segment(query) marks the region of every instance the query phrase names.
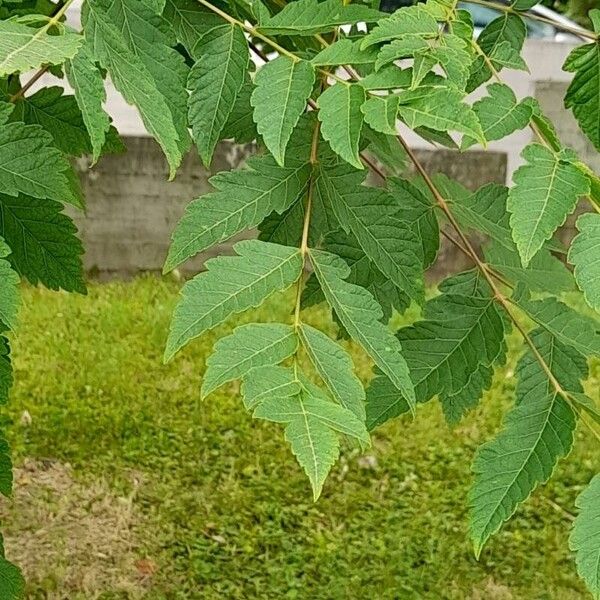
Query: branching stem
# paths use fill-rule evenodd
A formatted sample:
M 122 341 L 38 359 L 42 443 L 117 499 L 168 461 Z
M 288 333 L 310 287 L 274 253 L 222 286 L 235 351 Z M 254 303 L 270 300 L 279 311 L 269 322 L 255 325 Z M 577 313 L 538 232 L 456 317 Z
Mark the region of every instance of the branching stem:
M 9 102 L 13 103 L 17 100 L 23 97 L 26 92 L 49 70 L 49 65 L 45 65 L 34 74 L 31 79 L 14 94 L 9 98 Z M 53 26 L 57 25 L 66 12 L 66 11 L 74 0 L 66 0 L 66 2 L 60 6 L 43 27 L 38 31 L 43 32 Z
M 502 12 L 517 15 L 532 20 L 549 24 L 559 29 L 573 34 L 580 37 L 596 41 L 599 37 L 594 33 L 582 27 L 572 27 L 559 22 L 547 17 L 542 16 L 528 11 L 518 11 L 509 6 L 486 0 L 463 0 L 470 4 L 474 4 L 484 6 Z

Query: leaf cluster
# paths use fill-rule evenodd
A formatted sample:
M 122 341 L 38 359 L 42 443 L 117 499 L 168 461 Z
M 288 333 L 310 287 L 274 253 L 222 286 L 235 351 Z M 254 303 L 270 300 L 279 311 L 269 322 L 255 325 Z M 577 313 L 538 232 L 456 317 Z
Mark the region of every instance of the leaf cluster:
M 597 399 L 584 394 L 588 358 L 600 354 L 600 219 L 596 211 L 578 217 L 578 235 L 567 249 L 555 235 L 568 216 L 586 199 L 600 207 L 600 180 L 560 138 L 534 98 L 520 98 L 501 80 L 504 69 L 528 70 L 520 53 L 526 36 L 524 17 L 535 1 L 517 0 L 475 38 L 471 16 L 453 0 L 429 0 L 387 15 L 364 3 L 306 0 L 278 3 L 267 0 L 233 0 L 216 4 L 202 0 L 84 0 L 81 32 L 63 22 L 69 0 L 59 7 L 25 9 L 18 3 L 2 4 L 0 28 L 0 399 L 5 401 L 12 378 L 6 331 L 15 327 L 20 279 L 67 291 L 86 292 L 81 270 L 82 247 L 63 205 L 84 206 L 71 159 L 90 154 L 92 161 L 123 148 L 104 109 L 106 76 L 138 111 L 147 129 L 164 151 L 172 179 L 192 144 L 208 169 L 219 141 L 255 142 L 257 153 L 244 167 L 212 176 L 211 192 L 191 201 L 174 233 L 164 272 L 245 231 L 258 229 L 258 238 L 234 244 L 235 255 L 211 258 L 203 271 L 184 285 L 173 319 L 165 353 L 167 361 L 192 340 L 289 287 L 295 291 L 288 322 L 249 323 L 217 341 L 202 379 L 202 397 L 237 379 L 244 406 L 253 417 L 281 424 L 292 452 L 309 479 L 315 500 L 322 493 L 327 476 L 346 446 L 369 447 L 371 430 L 407 413 L 418 419 L 418 405 L 436 400 L 452 426 L 480 402 L 506 356 L 506 337 L 513 329 L 522 337 L 524 350 L 517 366 L 515 400 L 498 435 L 479 449 L 473 463 L 474 481 L 470 497 L 471 535 L 476 553 L 568 454 L 580 423 L 593 429 L 600 420 Z M 450 179 L 427 173 L 398 131 L 408 128 L 428 142 L 462 152 L 506 137 L 529 126 L 537 139 L 522 150 L 523 163 L 509 187 L 491 184 L 471 192 Z M 565 98 L 584 132 L 600 150 L 599 11 L 592 11 L 591 42 L 574 49 L 563 68 L 575 74 Z M 597 477 L 577 502 L 581 510 L 571 540 L 580 573 L 596 597 L 600 594 L 600 536 L 597 530 Z M 307 323 L 306 308 L 319 303 L 328 304 L 340 338 L 350 339 L 371 358 L 375 372 L 368 383 L 358 378 L 346 345 Z M 425 274 L 436 265 L 442 235 L 468 256 L 474 268 L 446 277 L 433 297 L 425 296 Z M 21 77 L 35 68 L 65 78 L 71 90 L 49 86 L 32 93 Z M 391 317 L 413 305 L 420 314 L 412 325 L 393 332 Z M 0 438 L 0 493 L 10 492 L 10 461 Z M 583 293 L 591 312 L 583 315 L 566 304 L 565 293 Z M 485 239 L 480 253 L 471 242 L 472 233 Z M 9 579 L 16 597 L 21 582 L 13 572 Z M 376 187 L 367 175 L 370 169 L 381 179 Z M 410 161 L 418 174 L 412 177 L 403 167 Z M 481 87 L 480 99 L 472 102 L 470 94 Z

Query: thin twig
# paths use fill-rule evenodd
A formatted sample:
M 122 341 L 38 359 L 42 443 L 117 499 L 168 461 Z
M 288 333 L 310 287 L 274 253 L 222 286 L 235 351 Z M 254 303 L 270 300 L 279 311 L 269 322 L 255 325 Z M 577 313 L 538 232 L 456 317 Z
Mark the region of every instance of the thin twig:
M 581 27 L 572 27 L 559 22 L 550 18 L 546 17 L 527 11 L 518 11 L 509 6 L 485 0 L 463 0 L 470 4 L 474 4 L 484 6 L 502 12 L 517 15 L 528 19 L 545 23 L 567 32 L 571 33 L 581 38 L 589 39 L 594 41 L 598 40 L 598 36 L 593 32 Z
M 31 79 L 14 94 L 9 98 L 9 102 L 13 103 L 17 100 L 23 97 L 26 92 L 49 70 L 50 65 L 45 65 L 40 69 L 39 69 Z M 66 2 L 58 7 L 56 11 L 47 22 L 36 34 L 45 31 L 51 27 L 58 24 L 61 19 L 70 5 L 75 0 L 66 0 Z

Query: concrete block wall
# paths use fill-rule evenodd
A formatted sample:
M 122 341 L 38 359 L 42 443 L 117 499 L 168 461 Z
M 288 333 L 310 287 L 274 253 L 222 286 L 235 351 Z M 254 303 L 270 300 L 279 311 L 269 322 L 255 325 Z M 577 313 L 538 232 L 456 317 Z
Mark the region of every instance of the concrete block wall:
M 121 155 L 104 157 L 92 170 L 85 160 L 77 164 L 87 202 L 86 215 L 72 213 L 80 230 L 86 252 L 84 259 L 85 269 L 101 278 L 131 276 L 141 271 L 157 272 L 161 270 L 169 247 L 171 234 L 189 202 L 211 190 L 208 180 L 211 175 L 201 164 L 195 152 L 189 152 L 174 181 L 168 182 L 168 170 L 162 151 L 152 139 L 145 137 L 126 137 L 127 152 Z M 506 174 L 506 154 L 491 152 L 470 152 L 464 155 L 451 151 L 418 150 L 417 154 L 430 173 L 442 172 L 473 189 L 491 181 L 504 182 Z M 253 150 L 253 146 L 238 146 L 224 141 L 217 149 L 213 166 L 215 172 L 240 166 Z M 205 260 L 217 254 L 230 251 L 231 241 L 198 256 L 181 267 L 181 271 L 187 275 L 199 272 Z M 443 246 L 442 259 L 457 268 L 463 259 L 452 248 Z

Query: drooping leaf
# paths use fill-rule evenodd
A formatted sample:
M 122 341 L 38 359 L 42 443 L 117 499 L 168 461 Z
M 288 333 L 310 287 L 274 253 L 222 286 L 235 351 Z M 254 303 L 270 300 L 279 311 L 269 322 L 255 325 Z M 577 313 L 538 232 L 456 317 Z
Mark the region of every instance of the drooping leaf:
M 567 58 L 563 66 L 564 71 L 575 73 L 564 99 L 565 107 L 572 109 L 574 115 L 578 122 L 581 129 L 594 145 L 596 149 L 600 150 L 600 44 L 595 42 L 582 46 L 576 47 Z M 599 10 L 595 9 L 590 12 L 590 16 L 600 14 Z M 596 33 L 600 32 L 600 27 L 596 27 Z M 599 24 L 600 18 L 596 17 Z
M 194 59 L 199 59 L 200 55 L 196 51 L 203 35 L 207 33 L 215 27 L 226 24 L 224 20 L 213 12 L 206 8 L 198 2 L 194 0 L 165 0 L 165 4 L 163 12 L 163 16 L 170 24 L 178 40 L 186 49 Z
M 577 221 L 577 227 L 579 234 L 574 238 L 569 251 L 569 262 L 575 266 L 575 277 L 580 288 L 583 292 L 588 303 L 591 307 L 600 312 L 600 215 L 592 213 L 587 213 L 580 216 Z
M 489 85 L 487 89 L 489 95 L 480 100 L 473 105 L 473 109 L 482 127 L 484 136 L 487 141 L 499 140 L 518 130 L 527 126 L 531 119 L 533 111 L 531 105 L 525 101 L 518 102 L 514 93 L 511 88 L 504 84 L 495 83 Z M 463 148 L 469 147 L 475 142 L 466 138 L 463 142 Z
M 51 135 L 55 146 L 66 155 L 78 157 L 83 155 L 92 153 L 92 147 L 89 135 L 76 99 L 74 95 L 63 95 L 63 89 L 59 87 L 47 87 L 40 90 L 20 102 L 18 109 L 22 114 L 22 120 L 26 123 L 32 125 L 39 125 Z M 118 139 L 114 129 L 109 134 L 111 143 Z M 99 152 L 105 144 L 103 142 Z
M 328 141 L 331 147 L 339 156 L 352 165 L 359 169 L 364 168 L 359 153 L 360 138 L 363 125 L 363 116 L 361 108 L 366 98 L 364 88 L 357 84 L 348 84 L 338 82 L 321 94 L 317 102 L 319 110 L 318 117 L 321 122 L 321 133 L 324 139 Z
M 490 61 L 498 72 L 501 68 L 506 68 L 514 70 L 520 70 L 529 72 L 528 67 L 518 50 L 513 47 L 509 41 L 505 40 L 495 45 L 489 56 Z
M 202 384 L 202 394 L 203 398 L 222 385 L 235 379 L 241 379 L 253 368 L 271 365 L 277 365 L 296 351 L 298 344 L 298 338 L 292 326 L 276 323 L 250 323 L 236 328 L 232 334 L 219 340 L 215 345 L 214 350 L 207 360 L 207 365 Z
M 506 42 L 519 53 L 522 49 L 527 30 L 522 18 L 518 15 L 506 12 L 486 25 L 477 39 L 477 43 L 488 58 L 493 55 L 497 47 Z M 493 74 L 484 57 L 479 56 L 471 65 L 471 73 L 466 88 L 467 93 L 472 91 L 491 78 Z M 495 69 L 500 70 L 503 66 L 494 64 Z
M 367 125 L 363 129 L 363 137 L 368 143 L 366 150 L 369 153 L 384 166 L 389 174 L 394 175 L 398 175 L 405 171 L 408 160 L 408 155 L 396 135 L 390 135 L 379 133 Z
M 81 255 L 83 251 L 81 243 L 76 236 L 77 230 L 70 218 L 60 212 L 63 207 L 58 203 L 47 199 L 43 200 L 23 195 L 12 197 L 0 194 L 0 235 L 8 244 L 13 251 L 8 258 L 14 269 L 34 285 L 41 283 L 49 289 L 61 289 L 85 293 L 86 289 L 82 271 Z
M 245 169 L 219 173 L 209 181 L 218 190 L 191 202 L 173 234 L 172 243 L 164 268 L 165 273 L 170 271 L 189 258 L 219 242 L 224 241 L 245 229 L 257 226 L 264 218 L 274 211 L 281 214 L 301 196 L 308 182 L 311 167 L 298 156 L 298 161 L 292 161 L 292 166 L 282 167 L 278 166 L 271 156 L 251 157 Z
M 396 66 L 391 66 L 380 69 L 380 71 L 370 73 L 360 80 L 359 84 L 367 90 L 394 90 L 402 88 L 409 88 L 412 82 L 412 68 L 404 69 L 397 68 Z
M 510 222 L 513 238 L 517 246 L 523 265 L 526 266 L 543 245 L 564 222 L 566 218 L 574 209 L 580 197 L 588 193 L 590 188 L 589 179 L 572 163 L 572 153 L 566 150 L 556 154 L 542 145 L 534 143 L 526 146 L 521 155 L 528 163 L 518 168 L 513 176 L 514 186 L 510 189 L 507 204 L 508 210 L 511 214 Z
M 247 372 L 244 377 L 241 392 L 245 408 L 250 411 L 266 400 L 274 398 L 285 398 L 297 396 L 301 392 L 302 388 L 301 382 L 296 378 L 294 372 L 286 367 L 269 365 L 269 366 L 256 367 Z
M 234 107 L 237 96 L 243 84 L 249 60 L 248 44 L 241 28 L 236 25 L 226 25 L 212 29 L 201 38 L 198 44 L 199 59 L 189 73 L 188 86 L 191 92 L 188 103 L 189 111 L 189 122 L 192 128 L 193 138 L 197 145 L 201 158 L 205 165 L 210 166 L 215 147 Z
M 384 134 L 393 135 L 397 135 L 397 120 L 399 101 L 398 95 L 389 95 L 387 96 L 372 96 L 362 105 L 361 109 L 363 113 L 365 122 L 374 130 Z
M 234 247 L 239 256 L 227 257 L 217 257 L 206 262 L 207 272 L 201 273 L 183 286 L 181 299 L 174 314 L 165 352 L 165 360 L 170 360 L 178 350 L 193 339 L 224 321 L 232 314 L 241 312 L 249 308 L 259 306 L 264 300 L 275 292 L 284 290 L 293 284 L 301 275 L 303 263 L 299 249 L 280 246 L 256 240 L 247 240 L 236 243 Z
M 325 0 L 321 2 L 314 0 L 298 0 L 284 6 L 281 11 L 269 19 L 260 23 L 259 30 L 263 33 L 269 35 L 297 35 L 306 36 L 333 31 L 337 26 L 365 22 L 369 23 L 378 21 L 383 15 L 379 11 L 357 4 L 346 3 L 341 0 Z
M 439 27 L 437 21 L 422 5 L 418 4 L 397 11 L 392 15 L 380 20 L 377 25 L 371 32 L 364 37 L 361 47 L 364 49 L 379 43 L 393 40 L 408 35 L 420 36 L 426 38 L 434 38 L 439 32 Z
M 176 39 L 168 24 L 147 5 L 135 0 L 90 0 L 85 3 L 82 16 L 87 40 L 94 56 L 109 73 L 117 89 L 127 102 L 136 106 L 148 131 L 160 144 L 169 163 L 171 179 L 189 146 L 190 139 L 187 129 L 187 98 L 186 85 L 188 71 L 182 55 L 172 48 Z
M 368 48 L 364 50 L 360 48 L 361 40 L 354 41 L 347 38 L 342 38 L 320 51 L 315 57 L 311 59 L 311 63 L 315 66 L 361 65 L 366 64 L 372 64 L 376 61 L 378 50 L 374 48 Z
M 100 155 L 106 139 L 106 135 L 110 127 L 110 120 L 102 105 L 106 100 L 106 94 L 101 74 L 95 64 L 88 45 L 84 44 L 72 60 L 66 63 L 65 71 L 68 80 L 74 91 L 75 98 L 88 133 L 92 149 L 93 163 L 97 161 Z
M 299 331 L 300 338 L 306 351 L 317 371 L 334 397 L 339 403 L 357 416 L 361 421 L 365 421 L 365 394 L 362 384 L 354 372 L 352 360 L 342 347 L 322 332 L 308 325 L 301 324 Z
M 287 56 L 282 55 L 274 60 L 264 65 L 258 72 L 255 78 L 256 87 L 251 98 L 251 103 L 254 108 L 254 120 L 266 146 L 280 165 L 284 164 L 286 148 L 294 130 L 306 106 L 307 101 L 311 93 L 315 79 L 315 75 L 312 65 L 308 62 L 300 60 L 294 60 Z
M 71 195 L 64 172 L 71 167 L 59 150 L 55 148 L 51 135 L 38 125 L 26 125 L 21 122 L 14 122 L 0 126 L 0 189 L 3 194 L 14 196 L 22 193 L 41 198 L 48 198 L 62 202 L 68 201 Z
M 523 267 L 516 249 L 509 249 L 505 246 L 493 242 L 484 248 L 484 254 L 487 264 L 514 284 L 520 284 L 530 291 L 558 294 L 565 292 L 571 292 L 576 289 L 575 282 L 572 274 L 562 261 L 556 258 L 545 248 L 539 251 L 532 259 L 527 267 Z
M 379 270 L 389 277 L 394 284 L 417 302 L 423 302 L 424 294 L 420 241 L 411 225 L 400 220 L 398 214 L 402 206 L 401 198 L 376 188 L 371 188 L 360 185 L 362 175 L 342 164 L 336 168 L 320 170 L 317 185 L 332 206 L 344 230 L 353 234 L 367 256 Z
M 410 299 L 408 295 L 393 284 L 391 280 L 380 271 L 366 255 L 354 236 L 339 229 L 328 234 L 324 241 L 324 249 L 342 258 L 350 268 L 351 272 L 346 280 L 368 290 L 374 297 L 381 307 L 383 312 L 383 322 L 387 324 L 392 314 L 393 309 L 403 313 L 410 304 Z M 321 292 L 315 299 L 315 303 L 325 299 Z M 316 282 L 316 278 L 311 278 L 309 282 Z
M 530 317 L 564 344 L 572 347 L 585 356 L 600 356 L 600 321 L 582 314 L 563 303 L 552 297 L 545 298 L 541 300 L 529 300 L 523 296 L 516 300 L 518 304 Z
M 471 516 L 471 536 L 477 556 L 487 541 L 529 496 L 537 486 L 548 481 L 558 460 L 566 455 L 572 447 L 575 424 L 575 414 L 567 402 L 552 386 L 545 372 L 529 349 L 517 365 L 517 404 L 507 416 L 503 428 L 497 436 L 479 449 L 474 462 L 475 480 L 470 494 Z M 587 366 L 582 356 L 575 350 L 563 344 L 543 330 L 536 330 L 531 337 L 538 351 L 560 384 L 565 390 L 580 392 L 581 386 L 579 380 L 587 375 Z
M 58 65 L 75 55 L 83 41 L 83 37 L 71 30 L 61 27 L 58 33 L 47 25 L 37 28 L 11 20 L 0 20 L 0 77 L 18 72 L 23 73 L 40 67 L 45 64 Z
M 451 422 L 455 422 L 469 409 L 477 404 L 483 391 L 491 385 L 493 366 L 504 362 L 506 352 L 505 337 L 508 327 L 489 287 L 471 271 L 449 278 L 440 287 L 441 295 L 426 303 L 423 320 L 398 332 L 415 387 L 415 394 L 418 402 L 427 402 L 437 394 Z M 368 402 L 374 402 L 381 416 L 377 416 L 371 408 L 366 408 L 373 426 L 382 423 L 382 418 L 395 413 L 403 405 L 400 399 L 391 396 L 387 399 L 395 408 L 386 408 L 382 400 L 368 391 Z M 385 391 L 385 386 L 380 382 L 380 391 Z
M 589 484 L 577 498 L 575 503 L 579 511 L 574 523 L 569 540 L 569 546 L 576 556 L 577 570 L 579 575 L 585 582 L 590 592 L 596 600 L 600 597 L 600 475 L 595 475 Z
M 409 405 L 414 406 L 414 389 L 400 343 L 380 321 L 382 315 L 381 308 L 367 290 L 345 280 L 350 274 L 350 268 L 339 257 L 323 251 L 311 250 L 310 255 L 313 267 L 327 301 L 335 311 L 350 336 L 358 342 L 371 357 L 379 368 L 389 377 L 392 382 L 407 398 Z
M 251 104 L 251 98 L 254 88 L 253 83 L 248 74 L 238 94 L 228 119 L 223 129 L 221 138 L 226 139 L 233 139 L 239 144 L 244 144 L 252 142 L 258 138 L 258 134 L 253 117 L 253 108 Z
M 427 50 L 431 47 L 425 39 L 419 35 L 411 34 L 405 34 L 395 39 L 390 43 L 382 47 L 378 54 L 375 68 L 377 71 L 383 67 L 397 60 L 412 57 L 419 51 Z
M 315 501 L 320 495 L 325 479 L 339 455 L 339 433 L 356 438 L 363 444 L 369 445 L 369 437 L 364 425 L 351 411 L 313 394 L 305 387 L 299 395 L 267 398 L 259 404 L 254 411 L 254 417 L 286 424 L 286 437 L 299 463 L 305 471 L 311 482 Z M 293 371 L 289 371 L 290 378 L 294 377 Z
M 4 325 L 10 329 L 14 329 L 20 301 L 18 286 L 20 280 L 18 274 L 12 269 L 10 264 L 6 258 L 11 254 L 11 250 L 0 236 L 0 332 Z
M 411 230 L 416 233 L 421 246 L 420 253 L 422 264 L 425 269 L 432 265 L 437 255 L 439 248 L 439 226 L 435 211 L 435 204 L 429 201 L 423 193 L 408 181 L 398 178 L 391 178 L 387 181 L 390 192 L 400 206 L 400 210 L 397 214 L 397 218 L 408 224 Z
M 399 115 L 410 128 L 414 129 L 422 126 L 445 132 L 454 131 L 462 133 L 477 140 L 485 146 L 486 142 L 480 123 L 472 108 L 463 102 L 463 94 L 455 89 L 423 86 L 416 90 L 409 90 L 399 93 Z

